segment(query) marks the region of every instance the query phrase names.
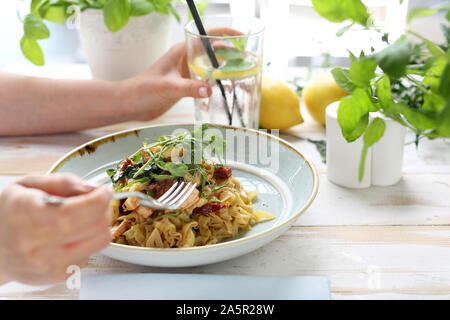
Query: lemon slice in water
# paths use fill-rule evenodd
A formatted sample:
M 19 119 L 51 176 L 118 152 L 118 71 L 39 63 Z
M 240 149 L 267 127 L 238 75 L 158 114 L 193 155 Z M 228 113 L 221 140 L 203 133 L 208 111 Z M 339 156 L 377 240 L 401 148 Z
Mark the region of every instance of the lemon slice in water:
M 213 68 L 209 59 L 208 55 L 202 55 L 196 57 L 193 61 L 188 63 L 190 70 L 197 76 L 202 79 L 212 79 L 210 78 L 221 80 L 221 79 L 238 78 L 244 78 L 256 75 L 261 69 L 261 65 L 255 61 L 257 59 L 251 59 L 248 57 L 239 64 L 241 65 L 233 65 L 233 63 L 227 64 L 227 60 L 220 56 L 216 55 L 218 60 L 219 66 L 217 69 Z

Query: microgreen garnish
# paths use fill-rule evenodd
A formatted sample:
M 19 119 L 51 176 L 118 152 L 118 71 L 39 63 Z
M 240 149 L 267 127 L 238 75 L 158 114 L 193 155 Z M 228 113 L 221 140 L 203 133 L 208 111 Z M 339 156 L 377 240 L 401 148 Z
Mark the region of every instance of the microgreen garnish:
M 217 133 L 207 134 L 208 125 L 203 125 L 193 131 L 180 134 L 161 137 L 153 140 L 153 143 L 144 143 L 142 148 L 122 161 L 119 161 L 115 169 L 108 169 L 107 173 L 114 184 L 118 183 L 123 178 L 135 179 L 133 183 L 137 181 L 160 180 L 183 178 L 188 173 L 193 175 L 198 174 L 201 179 L 201 187 L 202 193 L 207 182 L 207 174 L 204 168 L 201 164 L 203 159 L 207 158 L 212 154 L 223 160 L 225 148 L 225 143 L 221 136 Z M 167 153 L 183 149 L 183 156 L 176 160 L 167 158 Z

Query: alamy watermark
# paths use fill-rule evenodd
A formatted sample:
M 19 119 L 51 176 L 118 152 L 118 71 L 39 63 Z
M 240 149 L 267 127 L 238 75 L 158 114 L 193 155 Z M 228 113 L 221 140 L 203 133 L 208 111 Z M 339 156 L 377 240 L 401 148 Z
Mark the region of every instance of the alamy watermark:
M 191 163 L 200 164 L 203 158 L 214 158 L 219 162 L 229 163 L 231 162 L 251 165 L 268 170 L 274 173 L 278 172 L 280 165 L 280 145 L 278 140 L 279 130 L 271 130 L 270 135 L 267 130 L 262 129 L 257 131 L 242 130 L 231 128 L 222 128 L 212 125 L 205 129 L 202 125 L 195 124 L 193 132 L 183 128 L 178 128 L 171 133 L 171 137 L 174 136 L 186 137 L 186 139 L 180 142 L 179 146 L 183 148 L 184 152 L 180 155 L 179 148 L 173 147 L 171 154 L 171 160 L 175 162 Z

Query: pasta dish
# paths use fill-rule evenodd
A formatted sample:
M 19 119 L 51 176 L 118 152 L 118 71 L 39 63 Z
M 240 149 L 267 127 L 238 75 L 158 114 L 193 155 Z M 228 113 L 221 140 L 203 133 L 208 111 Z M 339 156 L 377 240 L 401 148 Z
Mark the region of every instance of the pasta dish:
M 135 191 L 144 193 L 156 199 L 169 190 L 174 183 L 182 181 L 196 183 L 197 187 L 177 210 L 157 210 L 140 205 L 140 200 L 134 196 L 123 200 L 114 200 L 112 204 L 113 212 L 112 241 L 116 243 L 142 247 L 165 248 L 181 248 L 214 244 L 226 239 L 234 238 L 243 230 L 250 230 L 252 226 L 262 220 L 273 219 L 273 215 L 265 212 L 253 210 L 253 202 L 257 196 L 257 191 L 246 191 L 232 174 L 232 170 L 220 161 L 213 161 L 207 157 L 223 155 L 224 142 L 217 136 L 205 136 L 206 127 L 202 127 L 200 135 L 194 132 L 161 137 L 149 144 L 145 143 L 137 152 L 118 163 L 117 167 L 107 171 L 116 192 Z M 206 150 L 212 151 L 207 156 Z

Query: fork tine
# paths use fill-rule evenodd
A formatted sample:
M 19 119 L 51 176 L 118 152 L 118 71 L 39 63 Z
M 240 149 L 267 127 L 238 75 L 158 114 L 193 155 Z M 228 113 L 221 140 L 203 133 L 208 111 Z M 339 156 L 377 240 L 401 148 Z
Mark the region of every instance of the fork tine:
M 157 200 L 161 202 L 169 196 L 170 196 L 172 192 L 178 184 L 179 183 L 178 181 L 174 183 L 162 196 L 157 199 Z
M 167 204 L 170 200 L 177 196 L 178 194 L 185 184 L 184 182 L 181 182 L 179 186 L 165 199 L 162 200 L 162 201 L 159 199 L 157 200 L 163 204 Z
M 185 188 L 182 188 L 184 189 L 180 191 L 178 195 L 169 202 L 167 202 L 167 205 L 172 205 L 178 201 L 178 199 L 180 199 L 186 192 L 192 184 L 192 182 L 188 182 L 190 183 L 186 184 Z
M 194 183 L 188 191 L 186 191 L 186 192 L 181 199 L 180 199 L 173 204 L 174 206 L 179 207 L 182 205 L 193 192 L 196 189 L 197 183 Z

